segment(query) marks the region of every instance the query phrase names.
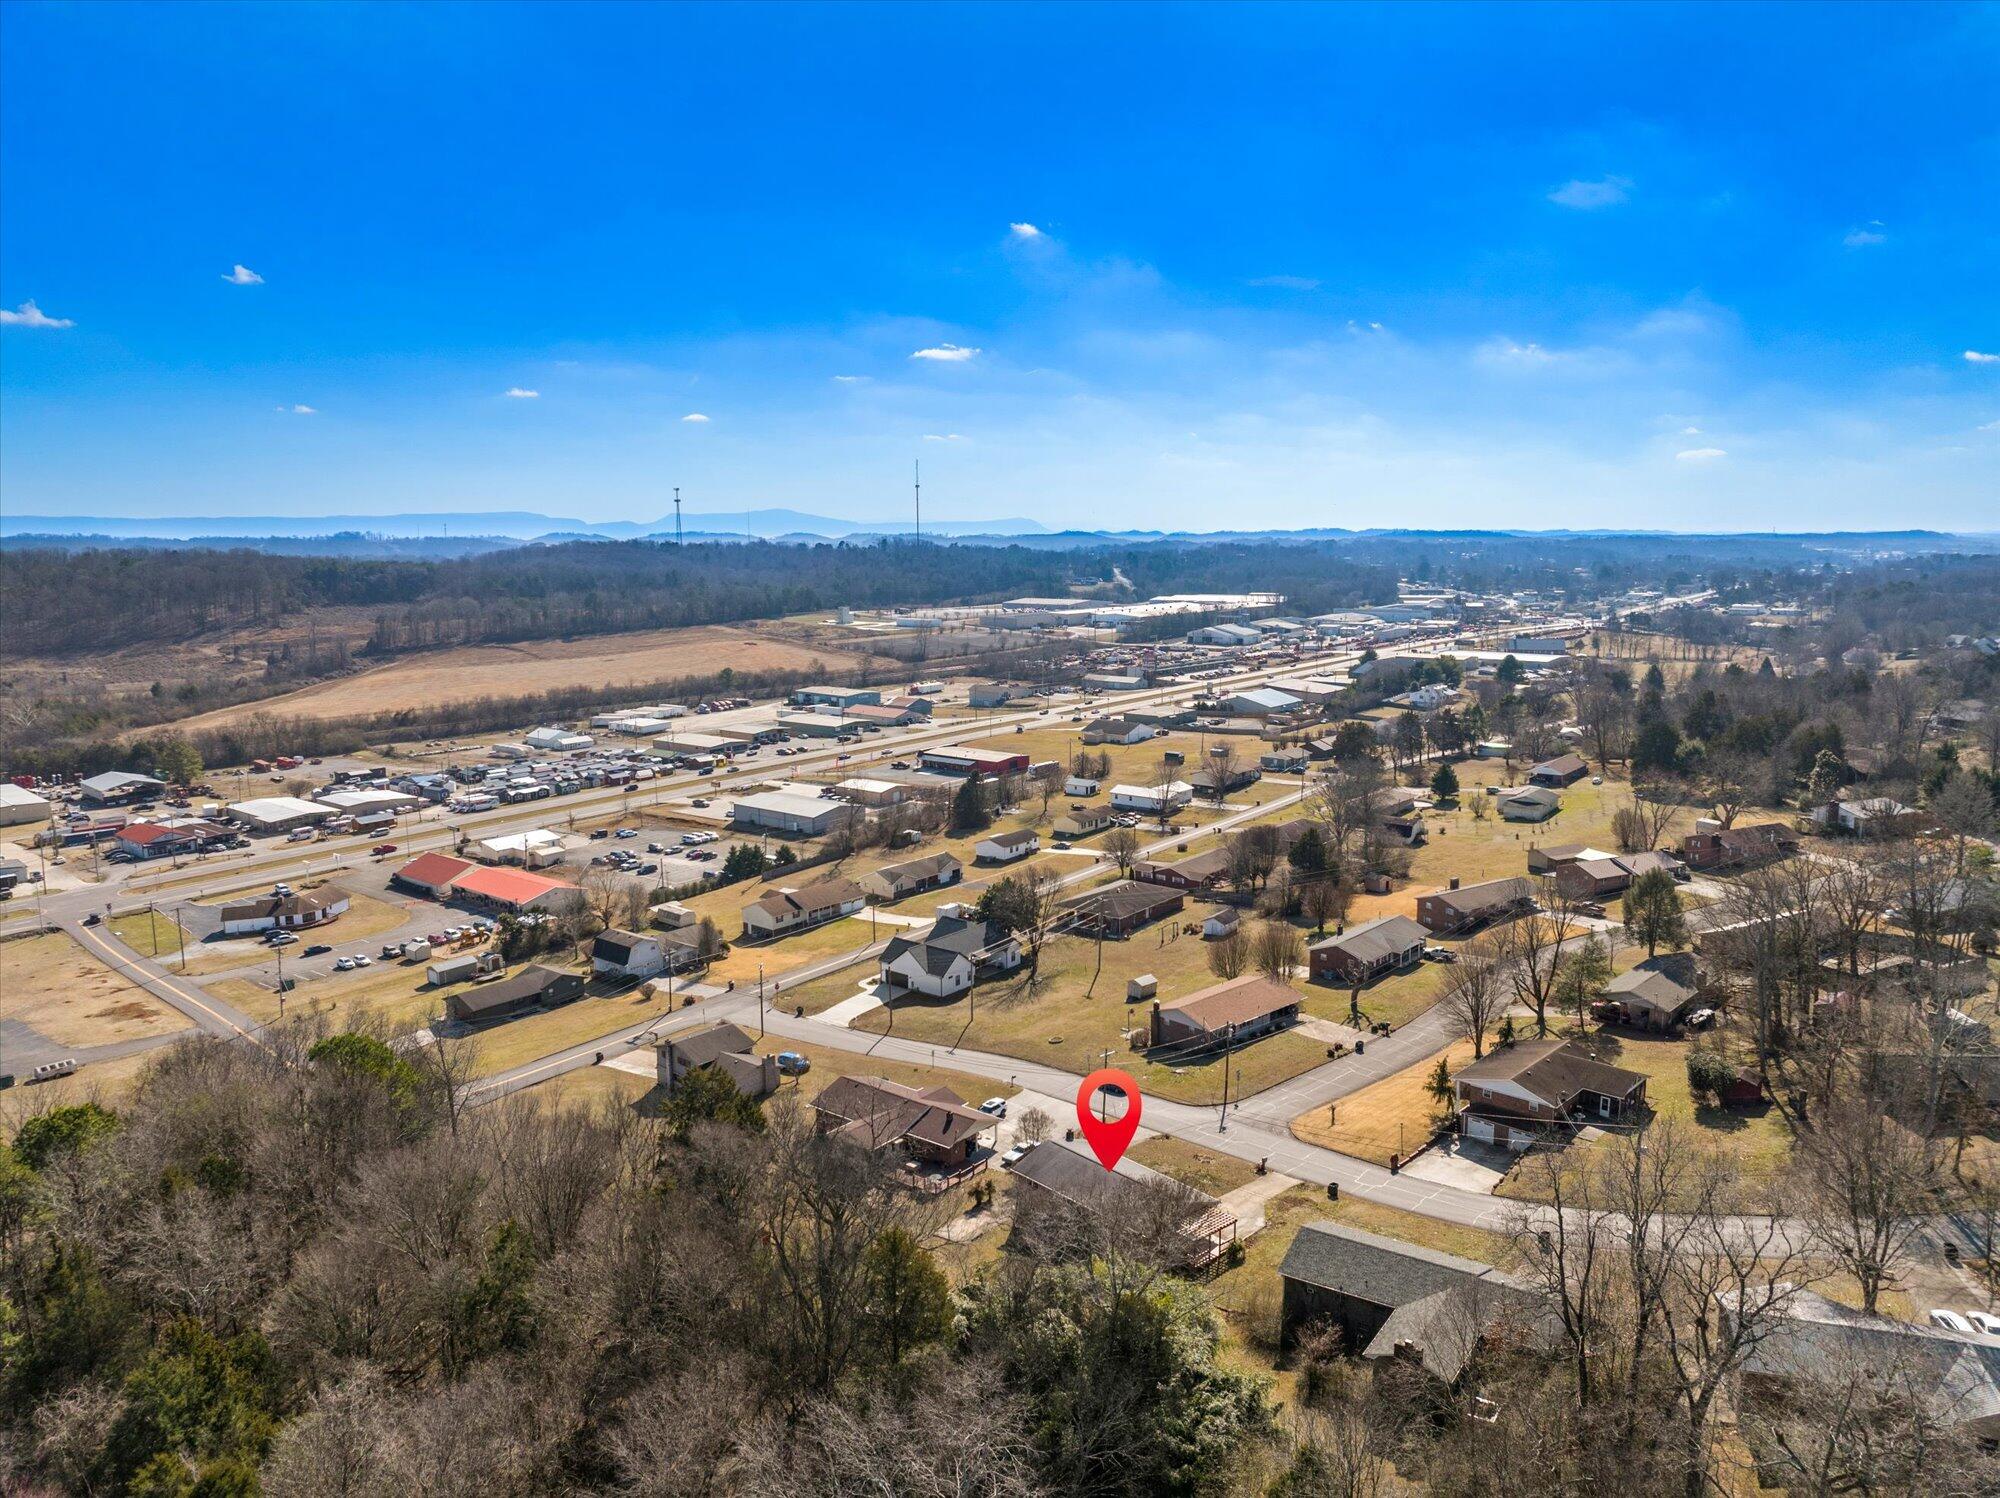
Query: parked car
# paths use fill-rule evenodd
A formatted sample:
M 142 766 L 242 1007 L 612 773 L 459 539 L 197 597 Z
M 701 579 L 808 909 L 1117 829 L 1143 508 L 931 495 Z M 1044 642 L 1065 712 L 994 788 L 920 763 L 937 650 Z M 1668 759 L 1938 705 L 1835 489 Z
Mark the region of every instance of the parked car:
M 393 960 L 400 957 L 402 952 L 402 947 L 400 943 L 386 943 L 381 946 L 380 955 L 384 960 Z
M 666 850 L 665 845 L 658 841 L 649 841 L 647 845 L 647 852 L 655 854 L 664 853 Z
M 307 946 L 304 950 L 303 955 L 309 957 L 321 955 L 331 952 L 333 948 L 328 944 L 319 943 Z
M 398 849 L 398 845 L 391 843 L 381 843 L 371 849 L 372 856 L 384 856 L 395 853 Z
M 1982 1334 L 1990 1336 L 2000 1336 L 2000 1317 L 1984 1311 L 1973 1310 L 1964 1314 Z
M 997 1119 L 1004 1119 L 1007 1115 L 1007 1099 L 1000 1097 L 992 1097 L 981 1103 L 979 1111 Z
M 1008 1149 L 1001 1157 L 1001 1167 L 1010 1169 L 1029 1153 L 1032 1146 L 1027 1144 L 1016 1144 Z
M 289 932 L 274 932 L 268 943 L 275 948 L 297 943 L 299 938 Z
M 337 971 L 352 971 L 356 967 L 352 957 L 340 957 L 334 965 Z
M 87 927 L 93 927 L 102 923 L 102 916 L 96 912 L 91 912 L 85 916 L 82 924 Z
M 1425 948 L 1422 955 L 1424 959 L 1441 963 L 1451 963 L 1458 960 L 1457 953 L 1449 948 L 1430 946 Z
M 615 836 L 620 839 L 627 839 L 637 836 L 636 829 L 626 828 L 620 828 L 616 831 Z
M 355 953 L 352 960 L 356 968 L 365 968 L 372 965 L 373 961 L 366 953 Z
M 1951 1309 L 1933 1309 L 1928 1312 L 1927 1318 L 1931 1326 L 1969 1336 L 1978 1334 L 1972 1323 L 1963 1316 Z
M 800 1053 L 785 1051 L 778 1053 L 776 1059 L 777 1067 L 781 1074 L 794 1077 L 806 1074 L 810 1069 L 810 1060 Z
M 610 830 L 605 828 L 599 828 L 591 831 L 589 835 L 592 840 L 599 840 L 608 838 L 610 835 Z

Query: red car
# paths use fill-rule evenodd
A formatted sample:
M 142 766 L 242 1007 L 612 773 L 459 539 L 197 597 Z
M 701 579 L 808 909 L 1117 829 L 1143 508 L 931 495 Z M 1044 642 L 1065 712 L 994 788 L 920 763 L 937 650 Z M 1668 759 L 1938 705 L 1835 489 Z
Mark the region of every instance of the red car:
M 393 843 L 384 843 L 375 846 L 371 851 L 372 856 L 383 856 L 397 852 L 397 845 Z

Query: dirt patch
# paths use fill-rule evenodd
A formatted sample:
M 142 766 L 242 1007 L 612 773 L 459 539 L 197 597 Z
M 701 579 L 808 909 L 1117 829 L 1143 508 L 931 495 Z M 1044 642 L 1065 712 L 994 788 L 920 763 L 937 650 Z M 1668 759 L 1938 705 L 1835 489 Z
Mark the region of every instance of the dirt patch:
M 157 1000 L 112 968 L 99 963 L 66 935 L 58 932 L 0 943 L 0 1016 L 21 1022 L 56 1044 L 77 1048 L 172 1033 L 190 1028 L 184 1016 Z
M 531 693 L 584 684 L 613 688 L 711 674 L 726 668 L 741 671 L 806 670 L 821 662 L 830 675 L 839 675 L 859 664 L 854 656 L 834 648 L 811 646 L 738 627 L 709 626 L 510 645 L 465 647 L 410 656 L 370 670 L 287 694 L 198 715 L 178 725 L 190 731 L 222 727 L 257 714 L 335 719 Z

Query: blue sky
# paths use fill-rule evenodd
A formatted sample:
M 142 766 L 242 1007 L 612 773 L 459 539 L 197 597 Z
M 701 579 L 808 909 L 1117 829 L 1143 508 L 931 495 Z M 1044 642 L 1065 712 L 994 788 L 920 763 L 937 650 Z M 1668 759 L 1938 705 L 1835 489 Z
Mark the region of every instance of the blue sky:
M 862 519 L 905 514 L 911 460 L 923 459 L 927 516 L 1029 516 L 1054 526 L 1597 525 L 1722 529 L 2000 526 L 2000 7 L 1114 7 L 64 6 L 5 4 L 0 15 L 0 494 L 13 513 L 238 514 L 525 508 L 598 519 L 658 517 L 680 483 L 692 512 L 779 504 Z

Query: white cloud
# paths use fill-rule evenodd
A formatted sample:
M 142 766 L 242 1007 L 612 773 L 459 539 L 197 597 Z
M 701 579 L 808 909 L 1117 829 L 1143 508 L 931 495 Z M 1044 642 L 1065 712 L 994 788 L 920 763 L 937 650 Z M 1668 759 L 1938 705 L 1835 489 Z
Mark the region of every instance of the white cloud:
M 288 414 L 309 415 L 318 414 L 317 409 L 309 405 L 300 403 L 289 405 L 281 404 L 274 408 L 278 413 Z
M 1981 365 L 2000 363 L 2000 354 L 1967 349 L 1963 354 L 1964 361 Z M 69 326 L 66 321 L 60 326 Z M 31 302 L 28 306 L 33 307 Z
M 1705 447 L 1680 451 L 1675 455 L 1678 461 L 1686 463 L 1704 464 L 1724 458 L 1728 455 L 1722 448 Z
M 1013 237 L 1022 240 L 1038 240 L 1045 237 L 1043 231 L 1033 223 L 1027 222 L 1013 222 L 1008 226 Z
M 866 383 L 869 377 L 842 374 L 831 377 L 835 383 L 849 384 Z
M 2000 432 L 2000 419 L 1997 419 L 1983 424 L 1977 429 L 1981 431 L 1991 431 Z
M 1626 200 L 1633 185 L 1629 179 L 1613 174 L 1596 180 L 1573 179 L 1547 194 L 1549 200 L 1559 205 L 1580 210 L 1593 210 L 1618 204 Z
M 74 326 L 74 320 L 65 318 L 53 318 L 42 312 L 32 298 L 21 304 L 18 310 L 0 309 L 0 324 L 49 329 L 66 329 Z
M 1307 291 L 1316 290 L 1322 285 L 1321 281 L 1315 278 L 1288 274 L 1275 274 L 1253 278 L 1247 283 L 1253 287 Z
M 505 393 L 506 398 L 515 399 L 539 399 L 539 390 L 515 386 L 508 389 Z
M 230 284 L 241 286 L 260 285 L 264 283 L 264 278 L 241 263 L 233 265 L 232 271 L 221 276 L 224 281 Z
M 962 363 L 972 360 L 983 351 L 976 347 L 964 347 L 949 343 L 915 351 L 910 357 L 917 360 L 952 363 Z
M 1849 248 L 1860 248 L 1878 245 L 1886 242 L 1885 226 L 1881 220 L 1871 220 L 1865 225 L 1850 229 L 1843 237 L 1843 244 Z
M 710 417 L 704 413 L 694 412 L 681 417 L 682 423 L 706 424 L 710 422 Z
M 924 440 L 930 442 L 957 442 L 965 440 L 960 434 L 954 433 L 947 434 L 925 434 Z
M 1476 355 L 1479 362 L 1498 367 L 1515 368 L 1540 368 L 1555 362 L 1563 356 L 1534 342 L 1523 344 L 1504 337 L 1496 337 L 1481 345 Z
M 1697 436 L 1702 434 L 1701 430 L 1698 426 L 1692 425 L 1687 425 L 1682 430 L 1681 435 L 1686 436 Z

